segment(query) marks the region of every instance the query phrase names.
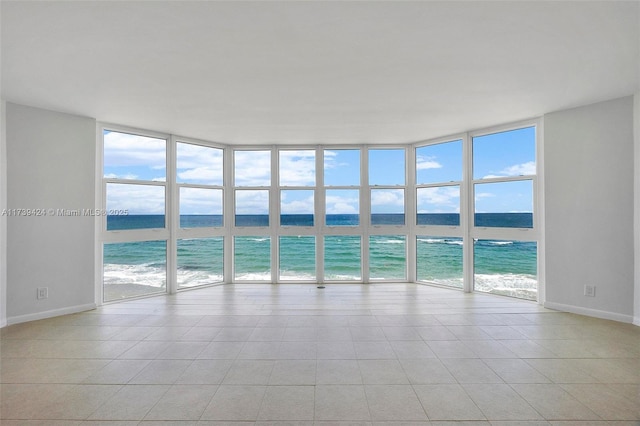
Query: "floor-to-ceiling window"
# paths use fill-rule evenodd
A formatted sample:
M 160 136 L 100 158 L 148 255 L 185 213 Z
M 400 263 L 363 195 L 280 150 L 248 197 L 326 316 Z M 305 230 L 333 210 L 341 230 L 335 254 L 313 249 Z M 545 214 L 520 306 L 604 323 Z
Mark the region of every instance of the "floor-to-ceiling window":
M 538 289 L 537 269 L 538 219 L 536 212 L 537 177 L 536 156 L 536 125 L 526 126 L 488 132 L 479 132 L 471 134 L 473 211 L 472 236 L 474 241 L 473 252 L 473 290 L 536 300 Z
M 407 279 L 407 227 L 405 214 L 406 182 L 406 148 L 368 148 L 368 175 L 370 223 L 368 239 L 368 249 L 369 280 L 396 280 L 403 281 Z
M 175 144 L 176 150 L 176 171 L 175 175 L 178 217 L 179 217 L 176 240 L 176 283 L 178 289 L 182 289 L 224 281 L 224 225 L 226 220 L 223 207 L 224 193 L 224 152 L 222 148 L 203 145 L 178 138 Z
M 538 267 L 537 250 L 539 238 L 539 227 L 536 215 L 537 178 L 536 157 L 537 146 L 536 122 L 520 125 L 475 132 L 458 137 L 419 144 L 415 146 L 416 192 L 416 280 L 452 287 L 536 300 L 538 293 Z
M 102 301 L 111 301 L 137 296 L 166 292 L 167 284 L 167 243 L 169 239 L 169 230 L 167 222 L 167 155 L 168 137 L 149 133 L 136 133 L 104 128 L 102 132 L 102 150 L 103 166 L 102 193 L 103 199 L 98 211 L 105 213 L 98 216 L 103 233 L 101 249 L 103 274 Z
M 316 231 L 317 227 L 316 206 L 316 184 L 317 180 L 316 165 L 317 149 L 296 149 L 282 148 L 277 150 L 278 154 L 278 164 L 277 168 L 279 223 L 276 227 L 278 236 L 278 281 L 285 282 L 290 281 L 303 282 L 316 280 Z
M 463 278 L 463 227 L 461 223 L 461 194 L 463 179 L 463 139 L 439 141 L 416 147 L 415 151 L 416 197 L 416 212 L 412 219 L 416 225 L 416 280 L 462 289 L 464 285 Z
M 323 152 L 324 214 L 324 225 L 322 230 L 323 248 L 324 282 L 358 282 L 362 280 L 362 248 L 363 224 L 361 208 L 361 198 L 362 194 L 361 183 L 361 158 L 363 150 L 359 148 L 340 147 L 342 148 L 325 148 Z
M 273 220 L 270 215 L 272 171 L 272 153 L 270 149 L 248 150 L 233 150 L 233 193 L 234 197 L 233 242 L 233 277 L 234 281 L 257 282 L 270 282 L 272 278 L 272 241 L 270 229 Z
M 470 291 L 481 291 L 536 300 L 538 287 L 539 224 L 536 199 L 538 195 L 536 121 L 515 126 L 468 133 L 453 137 L 400 146 L 229 146 L 116 127 L 103 128 L 102 137 L 102 207 L 110 213 L 102 219 L 102 257 L 104 301 L 227 282 L 244 283 L 303 282 L 425 282 Z

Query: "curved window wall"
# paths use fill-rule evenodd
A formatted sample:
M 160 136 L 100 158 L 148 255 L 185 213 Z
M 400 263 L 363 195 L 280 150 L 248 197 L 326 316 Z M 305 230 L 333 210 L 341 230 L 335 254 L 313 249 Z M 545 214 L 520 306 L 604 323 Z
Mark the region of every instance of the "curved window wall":
M 102 301 L 108 301 L 220 283 L 264 283 L 317 282 L 322 283 L 421 282 L 470 291 L 483 291 L 535 300 L 538 296 L 539 219 L 536 213 L 538 188 L 536 154 L 538 145 L 535 122 L 402 146 L 267 146 L 249 147 L 227 146 L 114 126 L 102 128 L 100 146 L 103 168 L 100 188 L 101 206 L 108 214 L 102 218 Z

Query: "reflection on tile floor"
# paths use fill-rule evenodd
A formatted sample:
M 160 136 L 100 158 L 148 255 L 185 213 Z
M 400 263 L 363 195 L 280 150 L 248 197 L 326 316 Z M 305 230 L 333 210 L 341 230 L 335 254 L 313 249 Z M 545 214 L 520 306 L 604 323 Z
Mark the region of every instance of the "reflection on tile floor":
M 442 425 L 563 426 L 640 425 L 640 327 L 544 309 L 534 303 L 484 294 L 467 294 L 451 290 L 412 284 L 330 285 L 321 290 L 312 285 L 259 285 L 244 284 L 212 287 L 103 306 L 93 311 L 10 326 L 1 330 L 0 415 L 2 425 L 111 425 L 217 426 L 228 425 Z

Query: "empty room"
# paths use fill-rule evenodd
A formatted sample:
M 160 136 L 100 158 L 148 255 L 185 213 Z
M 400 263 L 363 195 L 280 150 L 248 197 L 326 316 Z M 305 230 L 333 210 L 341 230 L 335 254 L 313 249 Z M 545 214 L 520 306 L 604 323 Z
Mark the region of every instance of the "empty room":
M 459 1 L 4 1 L 0 2 L 0 421 L 3 425 L 186 426 L 477 425 L 640 426 L 640 1 L 511 2 Z

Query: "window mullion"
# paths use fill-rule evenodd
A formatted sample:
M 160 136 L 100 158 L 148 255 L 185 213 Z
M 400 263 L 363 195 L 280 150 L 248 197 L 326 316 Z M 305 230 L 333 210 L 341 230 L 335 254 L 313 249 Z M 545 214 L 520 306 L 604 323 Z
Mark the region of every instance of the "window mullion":
M 474 194 L 472 180 L 473 173 L 472 160 L 472 139 L 468 133 L 463 136 L 463 178 L 461 190 L 461 213 L 460 217 L 463 234 L 463 292 L 472 292 L 474 279 L 474 259 L 473 261 L 474 252 L 473 239 L 471 235 L 474 213 Z
M 406 276 L 408 282 L 417 282 L 417 249 L 416 232 L 417 210 L 416 168 L 416 160 L 415 147 L 411 146 L 406 148 L 406 160 L 405 162 L 407 171 L 405 183 L 405 225 L 407 229 L 406 254 Z
M 271 146 L 271 181 L 269 203 L 269 231 L 271 239 L 271 243 L 270 248 L 271 252 L 271 283 L 279 283 L 279 235 L 281 230 L 280 217 L 281 212 L 280 205 L 280 193 L 281 191 L 279 177 L 279 152 L 276 145 Z
M 369 186 L 368 172 L 369 168 L 368 153 L 368 146 L 364 145 L 361 151 L 361 171 L 360 180 L 361 184 L 360 199 L 360 223 L 362 228 L 361 255 L 361 263 L 363 283 L 370 283 L 369 260 L 369 242 L 371 226 L 371 189 Z
M 314 223 L 314 231 L 316 246 L 316 279 L 319 284 L 325 282 L 324 271 L 324 232 L 326 220 L 326 207 L 324 177 L 324 150 L 322 146 L 316 146 L 316 183 L 314 194 L 314 214 L 315 218 Z
M 167 154 L 166 199 L 167 223 L 169 230 L 169 237 L 167 241 L 167 292 L 170 294 L 176 294 L 178 285 L 177 282 L 177 230 L 179 227 L 179 205 L 178 188 L 176 182 L 176 141 L 174 136 L 170 136 L 167 140 Z
M 235 207 L 234 202 L 233 161 L 233 148 L 226 147 L 223 153 L 223 207 L 224 242 L 223 253 L 224 258 L 223 263 L 223 283 L 232 283 L 234 275 L 233 249 L 233 236 Z

